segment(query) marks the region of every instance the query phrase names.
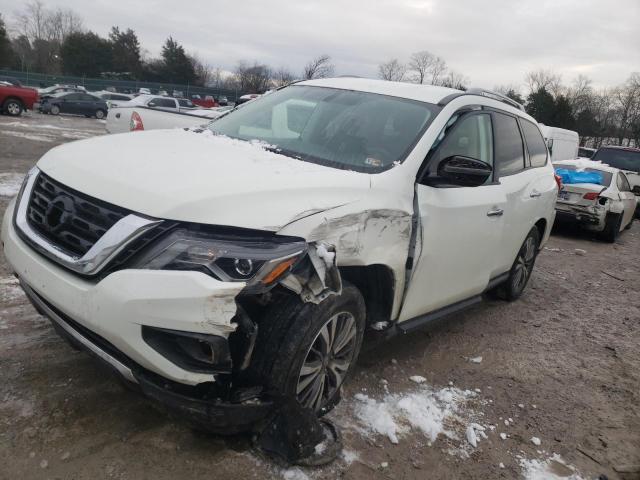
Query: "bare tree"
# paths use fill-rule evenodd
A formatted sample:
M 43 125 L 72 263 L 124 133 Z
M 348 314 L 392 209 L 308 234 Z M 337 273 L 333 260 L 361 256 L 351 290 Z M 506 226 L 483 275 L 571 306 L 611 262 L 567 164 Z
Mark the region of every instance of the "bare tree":
M 332 76 L 334 73 L 335 68 L 331 61 L 331 57 L 325 53 L 315 58 L 305 65 L 303 72 L 303 79 L 307 79 L 326 78 Z
M 252 65 L 245 61 L 240 61 L 235 70 L 235 75 L 239 90 L 248 93 L 262 93 L 270 88 L 271 78 L 271 69 L 266 65 L 255 62 Z
M 614 89 L 613 93 L 616 104 L 616 108 L 618 120 L 618 131 L 617 135 L 618 145 L 623 145 L 624 140 L 627 139 L 627 145 L 630 145 L 630 137 L 628 136 L 631 132 L 633 126 L 640 116 L 640 73 L 633 73 L 627 81 L 621 86 Z
M 210 64 L 203 62 L 198 55 L 195 54 L 191 55 L 187 55 L 192 64 L 194 69 L 196 80 L 196 85 L 207 86 L 211 86 L 213 78 L 214 73 L 213 69 Z
M 394 58 L 386 62 L 379 65 L 378 70 L 379 77 L 384 80 L 391 81 L 403 81 L 405 77 L 407 69 L 406 65 L 402 64 L 399 60 Z
M 275 86 L 279 87 L 287 85 L 291 83 L 295 80 L 295 76 L 288 68 L 284 67 L 280 67 L 280 68 L 276 70 L 273 74 L 273 81 Z
M 438 85 L 441 81 L 443 76 L 447 69 L 446 62 L 442 58 L 431 53 L 429 51 L 423 50 L 412 54 L 409 61 L 408 70 L 412 72 L 412 81 L 421 84 L 429 84 Z
M 424 84 L 427 79 L 428 73 L 434 61 L 434 55 L 428 51 L 424 50 L 412 54 L 409 61 L 408 68 L 414 73 L 413 79 L 415 83 Z
M 540 69 L 535 71 L 530 72 L 525 76 L 525 80 L 529 88 L 529 94 L 543 89 L 551 93 L 555 97 L 563 93 L 562 79 L 561 76 L 555 73 L 551 70 Z
M 81 31 L 83 27 L 83 23 L 81 19 L 76 13 L 69 9 L 62 9 L 50 10 L 46 8 L 41 0 L 32 0 L 25 5 L 22 11 L 15 14 L 15 24 L 18 35 L 24 35 L 32 43 L 39 41 L 44 41 L 62 43 L 69 34 Z
M 440 82 L 440 86 L 462 90 L 466 90 L 469 79 L 461 73 L 450 70 L 442 79 Z

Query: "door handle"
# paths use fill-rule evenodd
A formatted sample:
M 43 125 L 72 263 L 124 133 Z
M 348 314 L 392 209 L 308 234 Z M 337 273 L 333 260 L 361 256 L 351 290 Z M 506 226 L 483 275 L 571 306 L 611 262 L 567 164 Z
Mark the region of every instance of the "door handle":
M 541 196 L 541 192 L 539 192 L 535 190 L 534 190 L 530 193 L 530 197 L 533 198 L 539 197 Z
M 497 208 L 495 208 L 487 212 L 487 216 L 491 217 L 498 216 L 502 216 L 504 212 L 503 209 Z

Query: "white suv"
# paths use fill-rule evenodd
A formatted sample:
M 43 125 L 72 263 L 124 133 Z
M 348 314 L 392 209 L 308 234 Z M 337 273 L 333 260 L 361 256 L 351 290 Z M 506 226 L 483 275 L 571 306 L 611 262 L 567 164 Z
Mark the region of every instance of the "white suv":
M 538 124 L 507 98 L 485 92 L 351 78 L 305 81 L 269 94 L 199 129 L 151 131 L 93 138 L 57 147 L 46 153 L 28 175 L 19 195 L 6 212 L 2 229 L 5 254 L 35 307 L 53 321 L 55 328 L 75 345 L 92 352 L 151 397 L 220 432 L 242 431 L 269 412 L 283 395 L 323 414 L 339 399 L 340 386 L 353 367 L 366 329 L 387 335 L 412 330 L 475 303 L 491 290 L 508 300 L 519 298 L 528 281 L 538 252 L 551 231 L 558 188 Z

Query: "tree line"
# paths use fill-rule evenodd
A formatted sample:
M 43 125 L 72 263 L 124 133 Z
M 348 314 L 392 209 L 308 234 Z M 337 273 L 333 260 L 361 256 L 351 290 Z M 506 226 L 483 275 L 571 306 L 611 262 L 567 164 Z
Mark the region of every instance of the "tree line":
M 56 75 L 66 75 L 147 81 L 235 89 L 244 92 L 261 93 L 271 88 L 286 84 L 300 78 L 304 79 L 321 78 L 333 75 L 334 67 L 329 56 L 324 54 L 313 58 L 298 75 L 285 67 L 274 69 L 265 64 L 243 60 L 239 62 L 231 75 L 203 61 L 195 53 L 190 53 L 171 36 L 166 39 L 157 58 L 147 56 L 134 29 L 113 26 L 106 37 L 84 28 L 82 19 L 72 10 L 63 8 L 49 9 L 39 0 L 30 0 L 15 14 L 9 30 L 0 13 L 0 67 Z
M 0 67 L 45 73 L 183 84 L 233 90 L 244 93 L 261 93 L 301 79 L 325 78 L 336 74 L 330 55 L 322 54 L 312 58 L 298 74 L 286 67 L 275 68 L 257 61 L 240 60 L 231 73 L 216 68 L 189 52 L 171 36 L 166 39 L 157 58 L 145 54 L 135 30 L 113 26 L 105 38 L 84 28 L 82 19 L 72 10 L 60 8 L 52 9 L 45 7 L 41 0 L 30 0 L 14 15 L 9 34 L 5 21 L 0 14 Z M 640 73 L 633 73 L 624 84 L 608 88 L 595 88 L 590 78 L 580 75 L 567 86 L 558 74 L 547 70 L 538 70 L 526 74 L 523 85 L 504 85 L 493 88 L 524 105 L 527 112 L 543 124 L 579 131 L 582 144 L 596 147 L 602 144 L 640 145 Z M 471 81 L 468 77 L 450 68 L 444 58 L 425 50 L 412 53 L 406 62 L 394 57 L 378 65 L 378 77 L 384 80 L 436 85 L 466 90 Z

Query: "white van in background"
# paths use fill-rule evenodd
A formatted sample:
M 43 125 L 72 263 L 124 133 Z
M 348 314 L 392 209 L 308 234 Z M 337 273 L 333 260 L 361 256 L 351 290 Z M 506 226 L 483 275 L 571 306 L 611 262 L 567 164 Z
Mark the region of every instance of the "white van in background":
M 564 160 L 576 159 L 578 156 L 579 140 L 579 136 L 577 132 L 560 128 L 547 126 L 543 124 L 539 124 L 542 133 L 551 154 L 551 161 L 554 162 Z

